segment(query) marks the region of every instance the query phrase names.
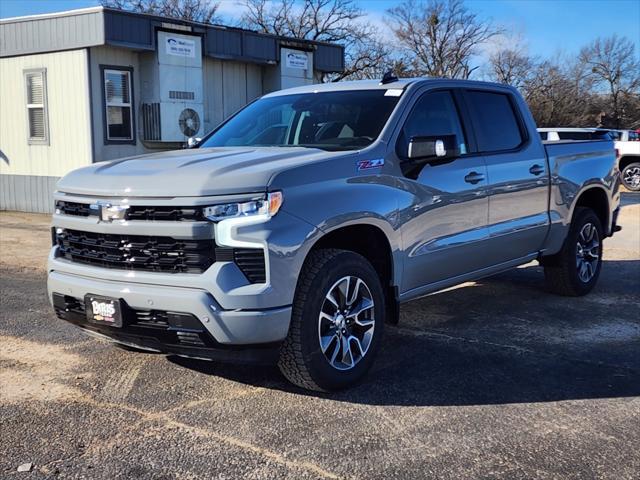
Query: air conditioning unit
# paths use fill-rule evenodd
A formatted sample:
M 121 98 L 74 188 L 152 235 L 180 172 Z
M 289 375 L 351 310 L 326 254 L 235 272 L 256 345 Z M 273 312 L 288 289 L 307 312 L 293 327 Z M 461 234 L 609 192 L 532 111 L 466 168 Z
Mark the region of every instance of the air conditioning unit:
M 157 48 L 155 52 L 141 56 L 141 82 L 143 139 L 148 142 L 186 142 L 188 138 L 202 136 L 204 131 L 202 52 L 201 37 L 187 34 L 157 31 Z

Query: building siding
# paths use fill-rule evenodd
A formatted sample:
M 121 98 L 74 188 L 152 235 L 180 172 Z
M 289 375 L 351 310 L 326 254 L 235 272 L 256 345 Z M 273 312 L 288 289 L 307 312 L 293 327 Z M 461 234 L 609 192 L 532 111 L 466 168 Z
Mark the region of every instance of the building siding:
M 93 114 L 94 156 L 94 161 L 98 162 L 146 153 L 151 150 L 146 149 L 141 141 L 142 122 L 140 120 L 141 105 L 140 84 L 140 65 L 138 52 L 129 49 L 102 46 L 90 48 L 91 87 L 91 98 Z M 100 65 L 118 66 L 122 67 L 133 68 L 133 93 L 136 140 L 136 144 L 105 144 L 104 129 L 105 122 L 102 90 L 103 86 Z
M 29 17 L 8 20 L 0 24 L 0 56 L 4 57 L 62 50 L 78 49 L 93 45 L 105 44 L 105 35 L 103 11 L 95 11 L 76 12 L 58 16 Z
M 0 177 L 0 210 L 9 210 L 42 213 L 53 213 L 53 194 L 59 177 L 34 176 L 24 175 L 10 175 L 2 174 Z
M 263 94 L 263 68 L 258 65 L 236 62 L 216 60 L 209 58 L 203 58 L 204 90 L 206 94 L 204 98 L 205 127 L 207 133 L 249 102 Z
M 91 141 L 88 84 L 87 55 L 86 50 L 70 51 L 0 59 L 0 143 L 0 174 L 30 176 L 59 177 L 74 169 L 91 163 Z M 49 138 L 48 144 L 29 144 L 24 70 L 46 68 L 47 111 Z

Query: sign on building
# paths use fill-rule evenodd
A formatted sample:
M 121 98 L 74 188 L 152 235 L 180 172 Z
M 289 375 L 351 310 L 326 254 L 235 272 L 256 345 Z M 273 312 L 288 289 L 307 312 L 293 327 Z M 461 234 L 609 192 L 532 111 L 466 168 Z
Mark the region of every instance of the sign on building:
M 304 69 L 304 70 L 308 69 L 308 58 L 306 53 L 300 53 L 288 52 L 286 55 L 286 67 L 290 68 L 299 69 Z
M 167 36 L 165 41 L 166 47 L 166 53 L 169 55 L 194 58 L 195 56 L 195 49 L 196 51 L 195 41 L 173 36 Z

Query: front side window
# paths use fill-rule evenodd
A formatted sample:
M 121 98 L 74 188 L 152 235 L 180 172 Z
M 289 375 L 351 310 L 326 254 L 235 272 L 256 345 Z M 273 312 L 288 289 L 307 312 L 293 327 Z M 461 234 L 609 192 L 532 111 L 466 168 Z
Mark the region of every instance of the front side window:
M 28 123 L 28 142 L 31 144 L 48 144 L 48 123 L 47 100 L 46 69 L 25 70 L 26 96 L 26 100 Z
M 438 91 L 424 94 L 416 103 L 412 109 L 404 125 L 397 144 L 397 153 L 402 158 L 407 158 L 409 143 L 413 137 L 431 137 L 455 135 L 461 155 L 467 153 L 466 141 L 455 103 L 449 91 Z
M 109 142 L 129 142 L 134 141 L 133 114 L 131 79 L 131 70 L 122 70 L 110 69 L 104 68 L 103 73 L 104 95 L 105 104 L 104 108 L 105 116 L 105 140 Z
M 308 147 L 329 150 L 352 150 L 368 146 L 378 137 L 398 101 L 398 97 L 385 95 L 385 89 L 376 90 L 323 92 L 286 95 L 262 98 L 249 105 L 223 125 L 202 143 L 202 147 L 227 146 Z
M 519 123 L 508 95 L 506 94 L 475 90 L 477 91 L 468 91 L 466 95 L 480 152 L 494 152 L 514 149 L 520 146 L 524 141 Z

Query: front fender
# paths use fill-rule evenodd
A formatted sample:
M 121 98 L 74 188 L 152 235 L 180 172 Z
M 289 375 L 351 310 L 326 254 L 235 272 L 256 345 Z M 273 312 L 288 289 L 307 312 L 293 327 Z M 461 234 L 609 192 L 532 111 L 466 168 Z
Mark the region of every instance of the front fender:
M 285 192 L 285 201 L 282 208 L 290 215 L 295 216 L 316 227 L 319 231 L 309 238 L 303 248 L 306 256 L 316 242 L 323 236 L 341 228 L 358 225 L 368 225 L 376 227 L 382 231 L 388 240 L 393 259 L 394 283 L 402 275 L 400 250 L 401 246 L 400 232 L 398 230 L 398 194 L 394 177 L 385 175 L 374 175 L 328 180 L 323 182 L 288 188 Z

